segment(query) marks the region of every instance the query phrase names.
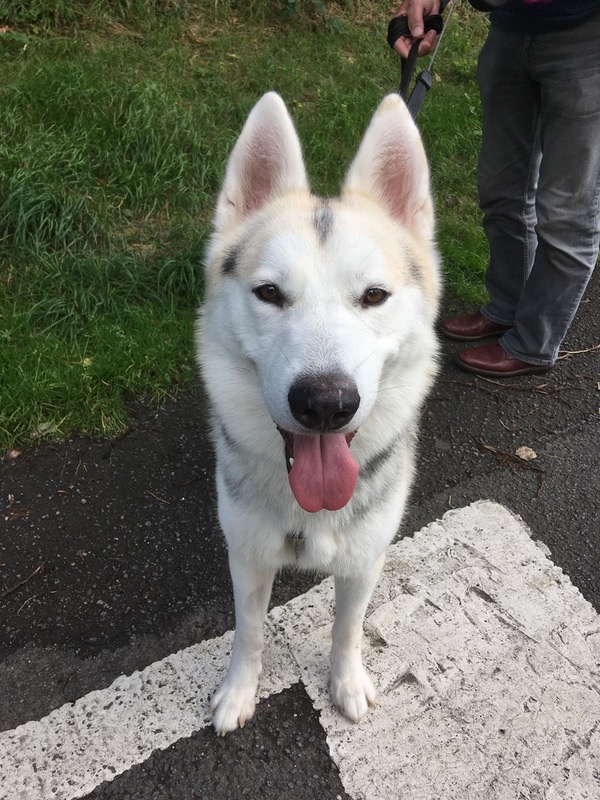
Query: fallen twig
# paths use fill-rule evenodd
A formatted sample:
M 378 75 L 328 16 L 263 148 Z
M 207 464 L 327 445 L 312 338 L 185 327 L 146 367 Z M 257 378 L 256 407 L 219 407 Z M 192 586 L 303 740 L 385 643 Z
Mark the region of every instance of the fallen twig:
M 570 357 L 576 355 L 584 354 L 600 350 L 600 343 L 596 345 L 589 348 L 579 350 L 571 351 L 562 351 L 557 360 L 562 360 Z
M 517 468 L 531 470 L 538 473 L 539 479 L 537 494 L 539 496 L 544 486 L 546 470 L 539 466 L 523 459 L 516 455 L 487 444 L 479 436 L 476 440 L 479 447 L 490 452 L 496 456 L 504 466 L 507 466 L 514 472 Z
M 170 505 L 171 501 L 165 499 L 156 494 L 149 490 L 146 490 L 147 494 L 151 496 L 163 504 Z
M 473 384 L 460 381 L 452 381 L 452 383 L 469 388 L 474 388 L 495 395 L 496 391 L 481 385 L 479 381 L 485 382 L 500 389 L 527 392 L 533 392 L 545 395 L 555 394 L 576 387 L 560 386 L 551 387 L 546 383 L 531 386 L 518 383 L 508 383 L 487 378 L 480 376 L 476 376 L 476 380 Z
M 44 597 L 50 594 L 54 594 L 61 590 L 57 589 L 46 592 L 40 592 L 33 595 L 26 599 L 18 609 L 17 614 L 20 614 L 23 609 L 27 606 L 33 601 L 41 597 Z
M 545 469 L 526 460 L 515 454 L 504 451 L 491 445 L 486 444 L 480 436 L 476 440 L 480 447 L 495 454 L 498 458 L 509 466 L 517 466 L 521 468 L 528 469 L 541 473 L 545 473 Z
M 29 575 L 10 588 L 3 591 L 0 595 L 0 600 L 4 599 L 16 591 L 44 570 L 44 563 L 42 563 Z
M 557 386 L 550 387 L 548 383 L 544 383 L 531 386 L 525 385 L 518 383 L 506 383 L 481 376 L 477 376 L 479 380 L 484 381 L 499 388 L 528 392 L 534 392 L 546 395 L 558 393 L 574 387 Z

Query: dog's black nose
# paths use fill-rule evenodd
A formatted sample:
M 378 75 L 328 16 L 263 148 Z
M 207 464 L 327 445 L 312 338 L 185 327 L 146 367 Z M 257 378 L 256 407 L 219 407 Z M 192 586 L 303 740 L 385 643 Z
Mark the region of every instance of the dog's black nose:
M 354 381 L 346 377 L 313 376 L 296 379 L 289 392 L 288 399 L 290 409 L 294 418 L 309 430 L 332 431 L 343 427 L 353 418 L 360 404 L 360 396 Z

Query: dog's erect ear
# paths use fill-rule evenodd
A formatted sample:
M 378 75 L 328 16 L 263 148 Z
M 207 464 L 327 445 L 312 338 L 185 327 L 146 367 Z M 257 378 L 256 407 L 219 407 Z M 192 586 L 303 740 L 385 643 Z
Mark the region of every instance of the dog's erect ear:
M 292 121 L 281 97 L 273 92 L 264 95 L 252 109 L 230 157 L 221 193 L 218 200 L 214 223 L 217 231 L 225 231 L 239 224 L 269 201 L 288 191 L 308 190 L 308 183 L 299 140 Z
M 353 192 L 369 195 L 385 206 L 390 214 L 411 229 L 415 230 L 428 239 L 434 234 L 434 216 L 430 190 L 428 165 L 419 132 L 405 104 L 398 95 L 388 95 L 377 109 L 366 132 L 357 154 L 348 171 L 343 189 L 344 193 Z

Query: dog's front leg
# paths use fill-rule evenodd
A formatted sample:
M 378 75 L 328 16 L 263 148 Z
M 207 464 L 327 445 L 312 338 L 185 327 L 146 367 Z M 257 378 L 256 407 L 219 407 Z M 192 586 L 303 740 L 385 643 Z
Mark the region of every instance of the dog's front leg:
M 275 570 L 258 566 L 230 551 L 229 561 L 234 591 L 236 625 L 230 666 L 225 679 L 211 700 L 212 721 L 217 734 L 221 736 L 245 724 L 252 716 L 255 710 L 257 685 L 262 668 L 263 627 L 273 582 Z
M 358 722 L 375 703 L 376 693 L 370 678 L 362 663 L 361 650 L 363 621 L 369 601 L 380 574 L 386 554 L 382 554 L 367 572 L 362 575 L 354 577 L 335 577 L 336 616 L 332 633 L 331 668 L 331 693 L 332 701 L 342 714 L 354 722 Z

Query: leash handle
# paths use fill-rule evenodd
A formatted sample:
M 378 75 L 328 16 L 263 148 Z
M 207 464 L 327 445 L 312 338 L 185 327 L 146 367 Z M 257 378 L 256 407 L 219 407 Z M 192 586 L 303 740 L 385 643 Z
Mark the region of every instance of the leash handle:
M 427 92 L 432 87 L 432 77 L 429 70 L 424 70 L 418 75 L 412 92 L 408 96 L 408 90 L 415 69 L 421 38 L 411 46 L 407 59 L 401 58 L 401 80 L 398 92 L 407 105 L 412 117 L 416 118 Z M 391 48 L 401 36 L 410 35 L 407 16 L 399 16 L 391 19 L 388 25 L 387 41 Z M 424 31 L 435 30 L 438 35 L 443 31 L 443 19 L 440 14 L 424 16 Z
M 393 49 L 395 42 L 403 36 L 411 35 L 408 23 L 408 18 L 405 16 L 396 16 L 391 19 L 388 24 L 387 39 L 389 46 Z M 439 14 L 424 16 L 424 31 L 427 32 L 434 29 L 439 36 L 443 28 L 443 17 Z

